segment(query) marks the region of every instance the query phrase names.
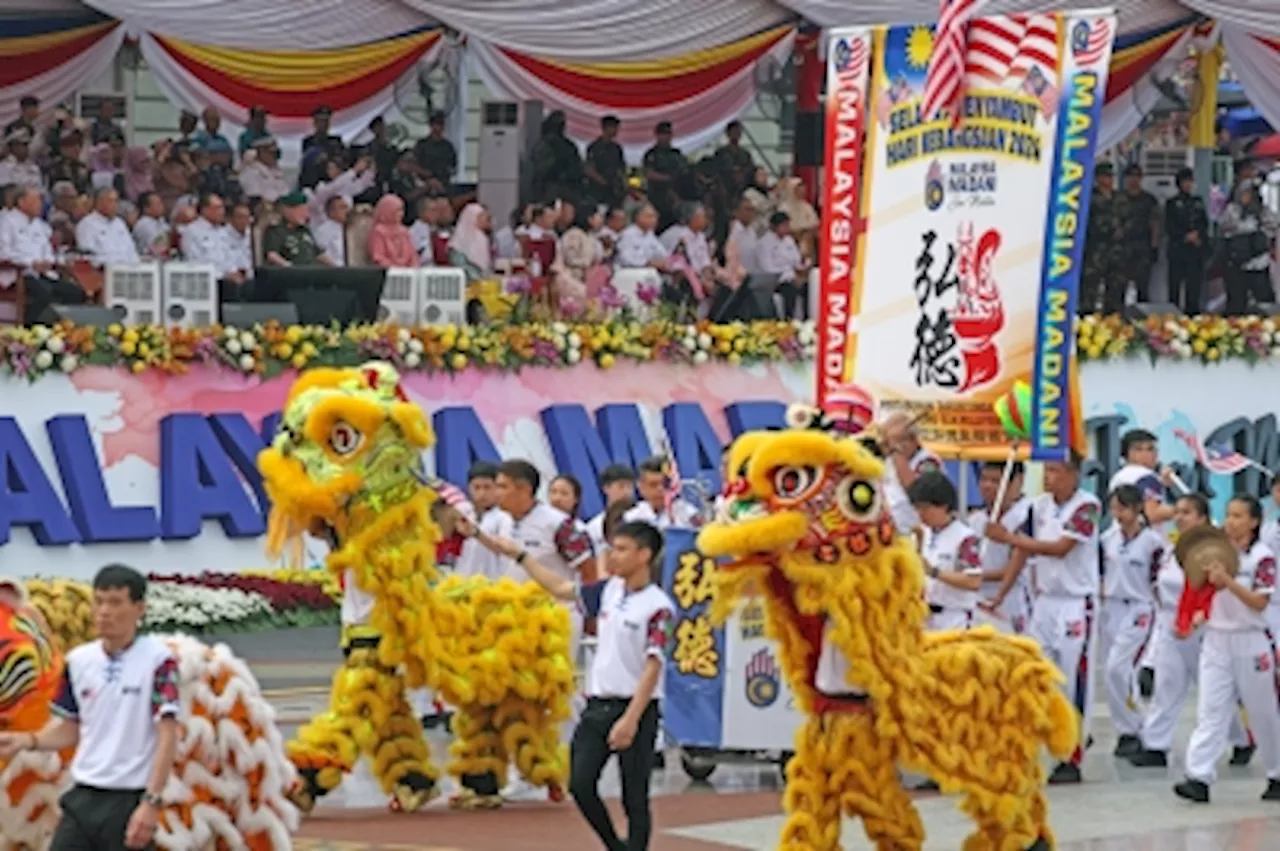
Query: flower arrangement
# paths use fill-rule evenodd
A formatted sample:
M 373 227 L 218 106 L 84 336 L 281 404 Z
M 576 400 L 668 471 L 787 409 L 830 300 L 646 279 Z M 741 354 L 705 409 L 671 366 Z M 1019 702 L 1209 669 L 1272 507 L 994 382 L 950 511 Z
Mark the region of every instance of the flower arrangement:
M 1280 337 L 1274 319 L 1255 316 L 1231 317 L 1205 315 L 1192 317 L 1151 317 L 1135 324 L 1116 316 L 1082 318 L 1077 325 L 1078 352 L 1082 360 L 1102 360 L 1118 357 L 1146 356 L 1151 359 L 1196 360 L 1206 363 L 1215 363 L 1227 359 L 1242 359 L 1252 363 L 1266 358 L 1280 357 Z

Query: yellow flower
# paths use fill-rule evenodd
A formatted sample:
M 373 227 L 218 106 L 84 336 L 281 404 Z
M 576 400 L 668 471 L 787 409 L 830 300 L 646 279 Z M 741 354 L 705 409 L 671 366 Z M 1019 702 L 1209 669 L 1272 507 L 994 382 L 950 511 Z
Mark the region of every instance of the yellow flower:
M 123 332 L 122 326 L 118 323 L 112 323 L 107 328 L 107 332 L 111 337 L 119 338 Z
M 296 353 L 290 360 L 291 366 L 296 369 L 302 369 L 307 364 L 307 357 L 301 353 Z
M 455 353 L 451 359 L 451 365 L 454 370 L 462 370 L 467 366 L 468 360 L 467 355 L 460 353 Z
M 460 351 L 464 352 L 469 350 L 472 342 L 470 338 L 464 335 L 458 337 L 453 347 Z
M 741 363 L 741 356 L 736 351 L 730 353 L 727 358 L 727 362 L 732 365 L 737 365 Z
M 128 328 L 123 333 L 123 340 L 128 343 L 136 343 L 139 338 L 139 333 L 137 329 L 133 328 Z
M 146 368 L 146 363 L 142 361 L 134 361 L 131 365 L 131 371 L 136 374 L 143 372 Z
M 1207 348 L 1207 344 L 1203 338 L 1198 336 L 1192 343 L 1192 349 L 1195 354 L 1204 354 Z
M 598 364 L 600 368 L 607 369 L 611 368 L 615 363 L 615 359 L 613 355 L 609 353 L 604 353 L 598 357 Z
M 137 349 L 135 342 L 126 339 L 125 341 L 121 343 L 120 352 L 126 356 L 132 356 L 136 353 Z
M 290 344 L 297 344 L 302 340 L 304 333 L 303 329 L 297 325 L 288 327 L 285 334 L 286 338 Z
M 277 356 L 283 359 L 288 359 L 292 357 L 293 353 L 293 347 L 288 342 L 277 345 Z
M 151 352 L 151 346 L 146 342 L 140 342 L 137 347 L 137 352 L 139 357 L 146 358 Z
M 314 344 L 308 341 L 304 343 L 301 348 L 301 354 L 308 358 L 315 357 L 318 353 L 318 351 Z
M 1216 348 L 1210 348 L 1205 352 L 1205 356 L 1208 360 L 1213 361 L 1217 360 L 1219 358 L 1220 354 L 1219 350 L 1215 347 Z

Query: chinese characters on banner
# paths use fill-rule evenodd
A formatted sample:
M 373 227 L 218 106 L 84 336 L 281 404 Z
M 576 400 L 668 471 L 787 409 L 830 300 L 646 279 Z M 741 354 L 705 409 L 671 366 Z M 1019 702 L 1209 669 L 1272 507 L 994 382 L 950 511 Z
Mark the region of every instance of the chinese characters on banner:
M 664 725 L 674 740 L 681 745 L 720 748 L 724 692 L 725 629 L 712 626 L 709 609 L 714 590 L 715 561 L 700 554 L 695 547 L 696 531 L 683 528 L 669 528 L 664 535 L 664 586 L 676 607 L 665 675 Z
M 1016 15 L 977 19 L 971 24 L 961 119 L 922 120 L 921 99 L 934 36 L 926 25 L 835 30 L 829 38 L 827 119 L 826 237 L 823 243 L 818 395 L 848 381 L 877 395 L 884 413 L 902 411 L 918 418 L 922 436 L 936 451 L 953 456 L 1004 458 L 1009 443 L 991 406 L 1018 381 L 1031 382 L 1035 404 L 1030 455 L 1042 459 L 1060 457 L 1074 444 L 1080 400 L 1074 385 L 1074 302 L 1079 280 L 1097 129 L 1103 103 L 1115 21 L 1111 12 Z M 870 48 L 865 75 L 852 67 L 862 45 Z M 865 151 L 856 174 L 850 171 L 856 149 Z

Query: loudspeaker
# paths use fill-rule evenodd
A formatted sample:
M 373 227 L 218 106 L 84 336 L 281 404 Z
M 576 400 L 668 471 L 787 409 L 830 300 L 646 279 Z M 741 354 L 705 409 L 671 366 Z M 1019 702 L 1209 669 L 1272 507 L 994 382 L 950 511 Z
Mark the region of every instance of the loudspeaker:
M 124 322 L 126 310 L 122 307 L 112 308 L 94 305 L 54 305 L 44 312 L 39 321 L 51 324 L 67 321 L 81 327 L 104 329 L 112 324 Z
M 1177 305 L 1171 303 L 1149 302 L 1137 302 L 1125 308 L 1125 318 L 1131 321 L 1142 321 L 1152 317 L 1162 317 L 1166 316 L 1181 317 L 1185 314 Z
M 299 321 L 297 306 L 287 302 L 224 302 L 221 306 L 222 323 L 227 326 L 243 329 L 275 321 L 284 326 L 296 325 Z

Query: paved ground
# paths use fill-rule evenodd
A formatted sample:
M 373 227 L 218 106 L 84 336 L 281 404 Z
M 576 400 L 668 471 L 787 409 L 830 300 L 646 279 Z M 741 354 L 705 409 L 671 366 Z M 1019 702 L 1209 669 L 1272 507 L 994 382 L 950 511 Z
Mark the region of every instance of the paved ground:
M 1136 769 L 1109 756 L 1114 743 L 1105 706 L 1100 706 L 1095 720 L 1095 742 L 1085 766 L 1086 783 L 1076 787 L 1052 788 L 1049 795 L 1060 851 L 1275 851 L 1280 845 L 1280 803 L 1259 802 L 1266 775 L 1258 764 L 1242 769 L 1224 768 L 1211 805 L 1196 807 L 1176 800 L 1169 789 L 1181 775 L 1181 753 L 1193 720 L 1193 706 L 1188 706 L 1180 725 L 1175 764 L 1167 771 Z M 420 814 L 392 816 L 385 811 L 384 799 L 363 766 L 306 821 L 294 848 L 303 851 L 594 851 L 599 847 L 570 804 L 551 805 L 541 795 L 516 791 L 506 809 L 484 813 L 457 813 L 436 801 Z M 654 814 L 656 828 L 650 851 L 764 851 L 775 848 L 781 821 L 779 772 L 770 764 L 720 765 L 708 783 L 694 783 L 683 774 L 673 751 L 667 769 L 654 774 Z M 231 637 L 229 641 L 252 665 L 277 706 L 287 735 L 323 704 L 327 683 L 338 658 L 334 628 Z M 929 833 L 926 851 L 955 851 L 971 828 L 952 800 L 926 794 L 917 803 Z M 857 823 L 846 824 L 843 843 L 847 851 L 870 849 Z M 605 777 L 605 795 L 617 796 L 617 777 L 611 766 Z M 436 732 L 430 736 L 433 751 L 442 754 L 448 739 Z

